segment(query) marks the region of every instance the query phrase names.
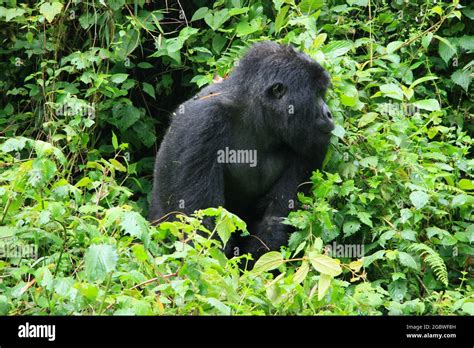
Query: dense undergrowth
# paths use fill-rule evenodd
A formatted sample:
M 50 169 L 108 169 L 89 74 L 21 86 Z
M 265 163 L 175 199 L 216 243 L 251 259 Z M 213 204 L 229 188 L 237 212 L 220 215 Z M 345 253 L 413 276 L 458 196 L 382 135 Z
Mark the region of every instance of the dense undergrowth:
M 472 95 L 474 6 L 441 1 L 303 0 L 235 0 L 171 2 L 119 1 L 65 1 L 19 2 L 9 0 L 0 7 L 0 314 L 290 314 L 372 314 L 474 314 L 474 180 Z M 217 240 L 205 237 L 217 233 L 225 242 L 231 233 L 245 232 L 245 222 L 218 206 L 152 228 L 146 220 L 153 159 L 173 108 L 218 75 L 225 77 L 249 43 L 264 39 L 291 44 L 317 59 L 333 76 L 328 102 L 337 124 L 323 172 L 315 172 L 306 184 L 313 186 L 312 195 L 299 197 L 304 208 L 291 213 L 287 222 L 295 227 L 287 248 L 263 255 L 252 272 L 241 272 L 238 265 L 247 263 L 247 255 L 227 260 Z M 200 222 L 205 215 L 216 218 L 216 231 L 206 231 Z

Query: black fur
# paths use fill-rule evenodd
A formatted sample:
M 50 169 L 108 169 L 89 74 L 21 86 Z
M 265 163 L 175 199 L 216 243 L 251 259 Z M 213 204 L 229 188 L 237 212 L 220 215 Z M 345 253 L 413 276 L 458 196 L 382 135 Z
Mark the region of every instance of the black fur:
M 331 131 L 334 127 L 331 115 L 323 99 L 330 81 L 327 72 L 316 62 L 306 55 L 289 47 L 270 42 L 261 42 L 254 45 L 241 60 L 230 76 L 222 82 L 209 86 L 178 108 L 156 158 L 150 220 L 155 221 L 170 212 L 179 211 L 189 214 L 198 209 L 221 206 L 238 215 L 247 222 L 249 231 L 253 236 L 231 238 L 226 249 L 226 254 L 231 257 L 236 251 L 240 254 L 250 252 L 257 258 L 267 250 L 277 250 L 288 241 L 289 227 L 281 223 L 281 219 L 288 215 L 292 201 L 296 201 L 298 186 L 310 177 L 312 170 L 320 168 L 328 147 Z M 257 150 L 257 165 L 253 167 L 247 163 L 218 163 L 218 150 Z

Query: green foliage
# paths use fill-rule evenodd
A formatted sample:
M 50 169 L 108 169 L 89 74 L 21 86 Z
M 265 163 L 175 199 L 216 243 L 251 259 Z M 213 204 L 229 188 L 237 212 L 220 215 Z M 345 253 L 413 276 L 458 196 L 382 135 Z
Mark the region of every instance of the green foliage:
M 0 314 L 229 315 L 304 315 L 323 314 L 402 315 L 474 314 L 474 181 L 472 101 L 473 6 L 441 1 L 330 1 L 256 0 L 188 1 L 182 10 L 178 3 L 108 1 L 70 2 L 56 0 L 25 4 L 10 1 L 0 6 L 2 45 L 0 59 Z M 177 221 L 152 226 L 145 220 L 155 144 L 166 130 L 167 115 L 181 101 L 201 87 L 227 75 L 250 43 L 264 39 L 292 44 L 316 59 L 331 73 L 333 87 L 326 98 L 337 124 L 323 172 L 314 172 L 307 185 L 312 185 L 307 196 L 299 195 L 301 206 L 290 214 L 285 222 L 295 227 L 287 247 L 263 255 L 250 273 L 238 270 L 250 260 L 246 254 L 228 260 L 221 250 L 233 233 L 248 235 L 243 220 L 218 206 L 202 210 L 191 216 L 177 215 Z M 216 228 L 210 232 L 202 223 L 203 219 L 214 219 Z

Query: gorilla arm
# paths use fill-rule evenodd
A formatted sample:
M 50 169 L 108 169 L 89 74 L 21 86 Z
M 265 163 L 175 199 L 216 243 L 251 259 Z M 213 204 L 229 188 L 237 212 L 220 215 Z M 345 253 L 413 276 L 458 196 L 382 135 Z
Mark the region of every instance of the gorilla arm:
M 311 173 L 311 167 L 307 165 L 303 165 L 301 161 L 293 161 L 290 166 L 286 169 L 266 196 L 259 202 L 259 206 L 266 207 L 263 217 L 248 229 L 253 235 L 248 238 L 242 248 L 241 253 L 245 253 L 249 252 L 253 254 L 255 260 L 259 258 L 262 254 L 272 250 L 279 250 L 280 247 L 287 244 L 289 235 L 292 230 L 291 226 L 282 223 L 282 220 L 287 217 L 291 209 L 291 203 L 297 200 L 298 187 Z

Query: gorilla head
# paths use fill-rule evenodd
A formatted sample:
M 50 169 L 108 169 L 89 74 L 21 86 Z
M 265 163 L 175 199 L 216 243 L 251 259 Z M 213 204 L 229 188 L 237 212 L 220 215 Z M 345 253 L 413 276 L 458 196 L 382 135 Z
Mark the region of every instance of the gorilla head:
M 230 77 L 230 85 L 238 87 L 237 92 L 241 101 L 251 110 L 249 122 L 254 122 L 256 126 L 280 139 L 284 140 L 293 150 L 305 157 L 314 156 L 314 151 L 320 151 L 327 146 L 330 134 L 334 127 L 331 114 L 324 100 L 326 91 L 330 84 L 329 74 L 315 61 L 305 54 L 296 51 L 290 46 L 279 45 L 273 42 L 265 41 L 254 45 L 240 61 L 235 70 Z
M 281 223 L 282 219 L 287 216 L 295 201 L 299 184 L 309 179 L 312 170 L 320 169 L 329 144 L 330 134 L 334 127 L 331 114 L 323 98 L 330 83 L 328 73 L 316 62 L 308 56 L 289 47 L 270 42 L 261 42 L 252 46 L 227 79 L 207 87 L 179 107 L 164 138 L 156 159 L 150 218 L 153 222 L 171 212 L 180 211 L 190 215 L 194 210 L 217 206 L 222 206 L 244 219 L 253 238 L 232 237 L 226 247 L 227 256 L 249 252 L 256 257 L 268 250 L 276 250 L 287 242 L 290 231 L 289 226 Z M 255 155 L 255 164 L 220 156 L 224 150 L 229 152 L 242 153 L 250 152 Z

